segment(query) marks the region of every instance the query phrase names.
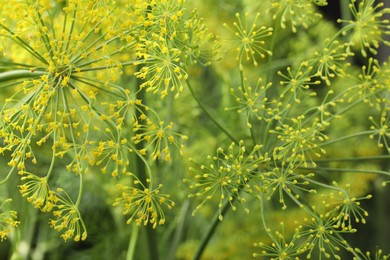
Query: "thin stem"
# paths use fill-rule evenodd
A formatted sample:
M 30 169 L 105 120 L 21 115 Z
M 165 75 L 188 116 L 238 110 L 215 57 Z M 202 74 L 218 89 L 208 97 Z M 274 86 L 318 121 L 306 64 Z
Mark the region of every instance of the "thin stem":
M 12 70 L 14 71 L 9 71 L 0 73 L 0 82 L 4 82 L 6 81 L 24 78 L 33 78 L 41 76 L 45 74 L 45 72 L 43 71 L 35 71 L 33 72 L 29 70 Z
M 360 161 L 366 161 L 377 160 L 390 159 L 390 155 L 380 155 L 378 156 L 374 156 L 358 157 L 354 157 L 336 158 L 329 158 L 319 159 L 315 160 L 316 163 L 329 162 L 341 161 L 342 162 L 353 161 L 351 162 Z
M 8 28 L 2 24 L 0 22 L 0 28 L 2 28 L 8 32 L 12 35 L 12 37 L 8 37 L 12 40 L 17 44 L 21 46 L 24 49 L 42 62 L 47 65 L 49 64 L 45 58 L 35 50 L 25 41 L 18 36 L 16 36 L 14 32 L 13 32 Z
M 340 1 L 340 9 L 342 20 L 347 21 L 351 20 L 352 19 L 352 15 L 349 8 L 350 1 L 347 1 L 343 0 L 345 1 Z
M 238 140 L 226 129 L 217 121 L 205 107 L 199 99 L 195 94 L 193 89 L 189 81 L 187 79 L 187 84 L 190 91 L 193 97 L 203 111 L 213 122 L 216 126 L 230 138 L 233 142 L 238 143 Z
M 79 180 L 79 191 L 77 199 L 75 205 L 76 207 L 80 207 L 78 206 L 80 205 L 83 193 L 83 177 L 84 173 L 80 173 L 79 176 L 80 177 Z
M 15 169 L 16 169 L 16 165 L 15 167 L 14 165 L 8 173 L 6 177 L 6 178 L 1 181 L 0 182 L 0 186 L 7 182 L 10 177 Z
M 197 260 L 201 259 L 201 257 L 204 251 L 215 231 L 217 227 L 220 222 L 219 216 L 221 215 L 225 215 L 229 208 L 230 208 L 230 204 L 234 202 L 235 198 L 234 196 L 232 201 L 226 200 L 225 200 L 223 206 L 222 204 L 221 212 L 217 212 L 214 216 L 207 230 L 207 232 L 203 237 L 199 246 L 193 258 L 193 260 Z
M 138 179 L 140 180 L 142 186 L 146 188 L 148 184 L 148 180 L 152 177 L 149 172 L 149 177 L 148 174 L 149 168 L 148 164 L 141 154 L 137 153 L 136 160 L 136 171 L 138 175 Z M 146 235 L 149 249 L 149 253 L 150 259 L 159 260 L 158 248 L 157 245 L 156 232 L 151 225 L 146 225 Z M 144 140 L 135 145 L 135 150 L 138 151 L 144 148 Z M 144 101 L 144 91 L 139 91 L 136 98 Z M 141 112 L 137 110 L 136 113 L 137 118 L 141 117 Z
M 339 172 L 358 173 L 368 173 L 379 174 L 387 176 L 390 176 L 390 172 L 388 172 L 380 170 L 360 169 L 346 168 L 339 168 L 321 167 L 297 167 L 304 170 L 311 170 L 324 171 Z M 313 182 L 312 180 L 309 181 Z
M 131 235 L 130 237 L 129 244 L 126 256 L 126 260 L 132 260 L 134 259 L 135 249 L 137 243 L 139 231 L 139 227 L 134 223 L 133 222 Z
M 351 138 L 359 136 L 364 135 L 372 134 L 372 131 L 362 131 L 364 132 L 360 132 L 344 136 L 334 139 L 330 140 L 330 141 L 319 144 L 318 147 L 322 147 L 328 145 L 341 141 Z

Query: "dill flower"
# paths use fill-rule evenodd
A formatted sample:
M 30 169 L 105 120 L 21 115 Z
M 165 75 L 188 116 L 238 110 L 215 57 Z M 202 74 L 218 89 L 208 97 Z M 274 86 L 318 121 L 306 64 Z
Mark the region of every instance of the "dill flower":
M 39 208 L 43 211 L 49 211 L 52 209 L 52 205 L 48 198 L 49 198 L 50 189 L 48 184 L 47 177 L 39 177 L 34 174 L 28 173 L 27 175 L 22 177 L 21 180 L 26 182 L 19 186 L 19 190 L 22 196 L 27 198 L 27 201 L 33 204 L 35 208 Z
M 289 98 L 291 93 L 293 98 L 296 103 L 300 103 L 301 101 L 299 97 L 301 93 L 305 94 L 309 96 L 316 96 L 316 93 L 308 91 L 310 86 L 317 85 L 321 83 L 319 80 L 312 81 L 313 76 L 312 72 L 313 68 L 308 62 L 302 62 L 296 71 L 292 71 L 291 67 L 287 67 L 287 72 L 288 73 L 284 74 L 280 71 L 278 71 L 278 75 L 282 77 L 280 83 L 284 88 L 280 95 L 281 98 Z
M 352 220 L 357 223 L 361 223 L 365 224 L 368 216 L 368 212 L 361 207 L 361 200 L 371 199 L 373 195 L 367 195 L 363 197 L 356 197 L 351 194 L 351 187 L 348 183 L 345 188 L 339 187 L 337 183 L 333 181 L 333 184 L 337 190 L 330 192 L 326 195 L 327 199 L 323 202 L 326 209 L 331 209 L 325 215 L 331 217 L 335 220 L 335 227 L 339 227 L 343 229 L 353 229 Z
M 258 27 L 257 21 L 260 16 L 258 12 L 250 28 L 247 23 L 248 13 L 245 13 L 244 18 L 244 24 L 241 20 L 241 17 L 239 13 L 236 13 L 236 17 L 238 21 L 233 23 L 234 28 L 232 28 L 225 23 L 224 22 L 224 27 L 230 30 L 237 38 L 237 45 L 236 49 L 238 53 L 237 58 L 238 62 L 239 60 L 240 70 L 242 70 L 243 60 L 248 61 L 252 61 L 254 66 L 258 66 L 258 58 L 265 58 L 265 55 L 272 55 L 272 52 L 266 49 L 263 45 L 265 45 L 265 38 L 271 36 L 273 29 L 265 26 Z
M 386 104 L 387 100 L 386 93 L 388 89 L 388 79 L 387 70 L 382 69 L 379 63 L 376 59 L 370 58 L 367 65 L 363 65 L 361 73 L 354 80 L 356 83 L 348 90 L 351 90 L 346 93 L 347 101 L 350 102 L 357 98 L 362 99 L 364 103 L 368 104 L 370 107 L 374 107 L 380 110 L 382 105 Z
M 148 40 L 138 46 L 138 52 L 137 54 L 139 58 L 143 58 L 142 62 L 143 66 L 139 71 L 134 74 L 137 77 L 141 79 L 146 79 L 146 81 L 140 85 L 141 88 L 145 88 L 147 92 L 150 91 L 155 94 L 159 92 L 162 98 L 166 97 L 169 92 L 175 92 L 175 98 L 178 98 L 180 93 L 184 90 L 183 80 L 187 80 L 188 75 L 181 65 L 181 50 L 177 48 L 173 48 L 169 46 L 167 41 L 163 37 L 159 37 L 152 41 Z
M 115 199 L 113 206 L 121 206 L 123 210 L 123 215 L 130 215 L 127 221 L 128 225 L 134 221 L 139 226 L 143 225 L 145 226 L 150 223 L 154 229 L 158 225 L 162 225 L 165 223 L 166 219 L 163 206 L 171 210 L 176 204 L 170 199 L 170 195 L 166 194 L 161 194 L 160 191 L 163 186 L 162 184 L 153 189 L 146 187 L 137 179 L 134 182 L 135 185 L 141 185 L 141 188 L 118 184 L 117 188 L 122 192 L 121 196 Z
M 141 155 L 146 155 L 147 150 L 151 150 L 150 155 L 153 160 L 162 158 L 167 161 L 169 161 L 171 157 L 170 147 L 173 145 L 182 151 L 184 147 L 180 142 L 180 140 L 187 140 L 188 137 L 173 131 L 174 124 L 171 121 L 168 125 L 163 121 L 159 121 L 158 123 L 152 122 L 149 118 L 145 118 L 146 123 L 138 122 L 133 122 L 133 130 L 135 135 L 132 139 L 136 145 L 137 144 L 145 140 L 145 146 L 139 151 Z
M 274 196 L 278 196 L 278 202 L 282 205 L 282 209 L 286 209 L 287 207 L 285 196 L 285 194 L 296 203 L 299 205 L 303 205 L 299 201 L 301 192 L 315 193 L 317 191 L 308 187 L 310 183 L 309 178 L 314 176 L 314 173 L 303 174 L 298 172 L 297 167 L 293 162 L 285 163 L 283 162 L 280 167 L 276 166 L 270 171 L 263 173 L 259 176 L 262 184 L 256 188 L 265 192 L 266 200 L 271 200 Z
M 273 153 L 275 159 L 293 163 L 302 164 L 306 167 L 310 164 L 316 166 L 313 157 L 321 158 L 321 154 L 326 154 L 325 150 L 319 147 L 318 143 L 330 139 L 322 132 L 326 126 L 315 120 L 310 126 L 305 126 L 305 117 L 302 115 L 291 119 L 291 125 L 286 122 L 279 125 L 269 131 L 272 134 L 276 134 L 281 143 L 275 146 Z
M 20 221 L 17 221 L 17 212 L 12 210 L 6 210 L 5 208 L 5 204 L 11 201 L 11 199 L 7 199 L 0 204 L 0 240 L 1 242 L 5 240 L 9 234 L 11 234 L 14 228 L 19 224 L 20 224 Z
M 138 71 L 134 73 L 136 77 L 144 81 L 140 87 L 155 94 L 160 94 L 161 98 L 165 98 L 170 92 L 174 93 L 174 97 L 177 99 L 184 88 L 184 82 L 188 77 L 186 66 L 192 63 L 197 63 L 199 60 L 201 64 L 209 65 L 209 60 L 217 53 L 216 48 L 218 47 L 213 36 L 209 34 L 202 20 L 198 16 L 196 12 L 192 12 L 189 16 L 185 10 L 184 6 L 184 1 L 180 0 L 155 1 L 149 0 L 136 6 L 135 12 L 137 15 L 138 24 L 142 29 L 134 36 L 139 39 L 136 46 L 136 57 L 138 60 L 136 64 L 140 65 Z
M 346 75 L 345 71 L 345 67 L 351 65 L 345 60 L 350 56 L 354 54 L 348 51 L 348 44 L 341 44 L 337 41 L 332 41 L 326 44 L 326 47 L 323 48 L 321 52 L 315 52 L 315 56 L 318 56 L 314 60 L 316 64 L 314 69 L 317 69 L 317 75 L 321 77 L 321 79 L 325 81 L 328 86 L 330 85 L 330 79 L 336 76 L 344 77 Z
M 268 101 L 268 98 L 266 96 L 266 91 L 271 87 L 272 83 L 268 83 L 267 85 L 262 85 L 262 79 L 260 78 L 254 88 L 246 84 L 244 80 L 244 85 L 237 88 L 237 90 L 233 88 L 230 89 L 230 94 L 234 97 L 236 102 L 238 105 L 231 107 L 225 109 L 225 111 L 236 110 L 238 114 L 245 114 L 246 118 L 247 125 L 250 129 L 252 126 L 250 122 L 251 116 L 255 116 L 258 120 L 262 120 L 265 114 L 266 105 L 273 101 Z
M 272 241 L 271 245 L 265 244 L 263 242 L 255 243 L 255 247 L 261 252 L 255 253 L 252 255 L 255 257 L 266 257 L 270 259 L 278 260 L 283 259 L 300 259 L 299 257 L 308 249 L 306 244 L 299 240 L 301 239 L 300 231 L 303 226 L 296 228 L 293 235 L 290 240 L 287 240 L 285 236 L 285 226 L 283 222 L 280 223 L 281 231 L 276 231 L 272 234 L 270 228 L 266 230 L 270 237 Z
M 336 224 L 337 220 L 330 216 L 318 215 L 314 215 L 309 218 L 304 218 L 305 223 L 303 226 L 301 233 L 301 237 L 305 239 L 305 243 L 308 249 L 307 254 L 307 258 L 315 257 L 317 259 L 330 258 L 331 256 L 337 259 L 341 259 L 340 252 L 342 248 L 348 251 L 354 250 L 349 246 L 348 242 L 344 239 L 342 235 L 356 232 L 356 229 L 339 228 Z
M 195 172 L 195 183 L 191 184 L 190 188 L 195 190 L 196 192 L 189 195 L 189 197 L 197 197 L 202 201 L 192 213 L 195 214 L 207 202 L 214 198 L 219 199 L 218 207 L 220 212 L 219 219 L 224 219 L 221 213 L 222 203 L 224 200 L 228 200 L 233 210 L 237 209 L 233 204 L 233 200 L 236 199 L 240 202 L 244 202 L 244 198 L 239 194 L 242 190 L 248 193 L 252 192 L 250 180 L 255 173 L 261 166 L 269 161 L 268 154 L 260 155 L 261 145 L 256 145 L 250 153 L 245 146 L 243 141 L 240 141 L 238 145 L 236 143 L 232 143 L 226 152 L 223 148 L 218 148 L 215 156 L 207 156 L 208 164 L 202 164 L 191 159 L 189 160 L 197 166 L 195 167 L 190 167 L 190 171 Z
M 357 259 L 368 260 L 386 260 L 390 258 L 390 254 L 383 254 L 383 250 L 377 248 L 375 252 L 375 254 L 373 254 L 369 251 L 365 252 L 366 253 L 362 252 L 359 248 L 354 248 L 354 253 L 355 251 L 358 255 L 353 258 L 353 260 L 359 260 Z
M 127 99 L 122 89 L 112 83 L 122 74 L 122 64 L 118 56 L 126 49 L 131 49 L 135 42 L 127 42 L 120 37 L 129 31 L 119 31 L 113 4 L 104 5 L 100 2 L 93 3 L 86 1 L 69 1 L 65 7 L 61 9 L 55 8 L 50 4 L 40 1 L 11 1 L 24 12 L 16 26 L 11 20 L 1 20 L 0 27 L 2 31 L 0 38 L 9 40 L 22 54 L 1 62 L 11 71 L 0 74 L 3 86 L 14 87 L 10 93 L 11 97 L 6 100 L 1 110 L 0 131 L 5 133 L 3 138 L 7 141 L 6 150 L 14 149 L 21 143 L 28 144 L 35 141 L 39 146 L 53 138 L 53 149 L 58 157 L 62 157 L 65 153 L 74 152 L 76 157 L 84 158 L 86 149 L 82 149 L 84 144 L 91 144 L 88 126 L 96 120 L 95 115 L 102 114 L 99 101 L 104 100 L 103 96 L 97 93 L 102 92 L 109 94 L 116 99 Z M 14 152 L 16 164 L 22 162 L 27 155 L 34 157 L 25 147 L 27 151 L 22 153 Z M 18 132 L 24 142 L 8 138 Z M 118 51 L 117 42 L 123 42 L 123 47 Z M 82 172 L 75 168 L 74 172 Z M 26 33 L 31 31 L 31 37 Z
M 72 238 L 76 242 L 85 240 L 87 237 L 87 231 L 85 225 L 78 208 L 77 204 L 78 203 L 74 204 L 68 194 L 62 189 L 58 188 L 56 192 L 51 192 L 51 199 L 54 205 L 53 215 L 56 219 L 51 219 L 49 223 L 52 228 L 59 232 L 62 232 L 61 237 L 66 241 Z
M 350 41 L 352 45 L 358 44 L 363 57 L 367 57 L 366 49 L 368 49 L 371 53 L 376 54 L 380 43 L 390 45 L 389 41 L 385 39 L 385 36 L 390 34 L 390 29 L 389 20 L 385 19 L 386 14 L 390 13 L 390 8 L 383 8 L 383 2 L 376 4 L 375 0 L 364 0 L 360 1 L 352 0 L 349 6 L 349 8 L 353 16 L 354 20 L 345 20 L 339 19 L 338 22 L 344 22 L 346 25 L 343 30 L 343 34 L 347 34 L 351 30 Z
M 272 7 L 270 11 L 274 20 L 278 19 L 280 23 L 281 28 L 285 29 L 289 23 L 293 33 L 297 33 L 297 27 L 300 26 L 307 28 L 310 23 L 314 22 L 318 18 L 322 16 L 315 12 L 314 6 L 312 0 L 296 0 L 280 1 L 272 0 Z M 322 3 L 325 1 L 314 1 L 317 2 Z
M 388 109 L 384 109 L 379 119 L 379 121 L 374 121 L 374 119 L 371 115 L 369 118 L 373 125 L 370 128 L 372 133 L 368 136 L 372 139 L 373 139 L 377 136 L 378 141 L 377 142 L 378 146 L 382 148 L 383 147 L 385 147 L 390 154 L 390 113 L 388 113 Z

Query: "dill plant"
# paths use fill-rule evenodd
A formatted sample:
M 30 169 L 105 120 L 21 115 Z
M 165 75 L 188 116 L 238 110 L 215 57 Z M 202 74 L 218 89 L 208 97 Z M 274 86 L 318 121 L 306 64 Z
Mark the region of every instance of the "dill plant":
M 200 259 L 218 227 L 229 215 L 244 214 L 262 217 L 251 221 L 258 231 L 253 239 L 250 256 L 276 259 L 327 258 L 386 259 L 381 250 L 371 253 L 355 247 L 351 238 L 360 223 L 367 223 L 369 213 L 361 203 L 375 196 L 365 193 L 370 179 L 382 179 L 384 187 L 389 181 L 390 124 L 389 109 L 390 64 L 376 60 L 379 45 L 390 45 L 386 37 L 390 32 L 389 22 L 385 17 L 390 10 L 372 0 L 351 1 L 345 6 L 337 28 L 327 23 L 317 9 L 327 1 L 301 0 L 240 1 L 236 6 L 229 6 L 223 26 L 215 27 L 213 19 L 220 19 L 207 13 L 218 3 L 203 3 L 198 10 L 190 11 L 194 4 L 180 0 L 88 0 L 49 1 L 11 0 L 2 4 L 0 24 L 0 153 L 2 157 L 0 216 L 0 240 L 9 238 L 16 248 L 28 234 L 12 235 L 12 231 L 23 223 L 28 210 L 13 204 L 23 197 L 38 211 L 50 214 L 49 226 L 59 233 L 63 240 L 88 241 L 87 204 L 96 189 L 108 197 L 104 202 L 119 230 L 128 224 L 126 258 L 145 257 L 152 259 L 178 257 Z M 184 239 L 185 230 L 194 232 L 197 246 L 182 253 L 189 241 Z M 355 140 L 365 140 L 364 147 L 370 154 L 359 155 Z M 364 162 L 383 160 L 383 167 L 366 168 Z M 209 253 L 215 259 L 231 258 L 235 254 Z M 149 253 L 141 253 L 138 240 L 148 245 Z M 202 225 L 200 237 L 188 224 Z M 342 125 L 361 116 L 356 127 Z M 15 249 L 13 257 L 28 257 Z M 360 67 L 352 59 L 357 57 L 365 64 Z M 187 218 L 199 219 L 200 224 L 189 222 Z M 352 174 L 359 176 L 351 181 L 346 178 Z M 279 223 L 272 219 L 277 214 L 281 215 Z M 358 177 L 364 182 L 359 190 Z M 146 239 L 138 235 L 144 229 Z M 29 248 L 37 253 L 41 248 Z M 300 46 L 299 41 L 306 41 L 306 45 Z

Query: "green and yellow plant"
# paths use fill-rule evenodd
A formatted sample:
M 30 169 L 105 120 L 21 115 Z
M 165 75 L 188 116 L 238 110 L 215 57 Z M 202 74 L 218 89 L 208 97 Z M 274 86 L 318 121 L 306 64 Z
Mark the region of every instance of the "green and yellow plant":
M 354 244 L 353 234 L 369 220 L 369 210 L 365 208 L 366 200 L 377 199 L 369 189 L 370 182 L 381 180 L 384 187 L 389 182 L 390 134 L 390 68 L 387 62 L 378 60 L 379 46 L 389 46 L 390 25 L 386 17 L 390 12 L 383 1 L 363 0 L 340 1 L 342 15 L 335 25 L 325 19 L 319 10 L 328 2 L 315 0 L 222 1 L 146 0 L 9 0 L 0 6 L 0 149 L 2 169 L 0 173 L 0 239 L 9 241 L 9 256 L 13 259 L 44 256 L 55 257 L 55 251 L 72 250 L 72 245 L 50 242 L 52 233 L 30 229 L 29 225 L 45 230 L 40 220 L 46 213 L 53 215 L 46 221 L 65 241 L 72 240 L 94 249 L 84 253 L 101 257 L 119 256 L 128 259 L 184 259 L 188 258 L 239 259 L 255 256 L 270 259 L 343 259 L 388 259 L 380 249 L 373 253 Z M 243 226 L 242 219 L 246 219 L 253 231 L 246 245 L 233 250 L 227 238 L 225 254 L 210 238 L 223 236 L 222 222 Z M 113 236 L 127 245 L 111 245 Z M 23 251 L 19 246 L 27 241 L 29 248 Z M 23 196 L 32 207 L 27 208 Z M 102 227 L 94 227 L 94 220 Z

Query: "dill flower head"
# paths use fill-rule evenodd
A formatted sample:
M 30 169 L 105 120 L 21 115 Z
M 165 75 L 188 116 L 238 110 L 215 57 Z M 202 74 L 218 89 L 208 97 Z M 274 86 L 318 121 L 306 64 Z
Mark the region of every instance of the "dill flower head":
M 356 197 L 351 194 L 351 185 L 347 184 L 345 188 L 341 188 L 335 181 L 333 184 L 336 188 L 336 190 L 329 193 L 326 202 L 324 199 L 324 206 L 329 210 L 325 215 L 332 217 L 335 221 L 335 227 L 345 229 L 353 230 L 353 224 L 352 222 L 365 224 L 368 216 L 368 212 L 361 207 L 361 201 L 372 198 L 372 195 L 367 195 L 363 197 Z
M 173 93 L 177 99 L 184 88 L 184 82 L 188 77 L 187 70 L 187 66 L 193 63 L 200 63 L 206 65 L 210 62 L 217 53 L 216 48 L 218 47 L 213 36 L 207 32 L 207 28 L 195 11 L 188 15 L 183 5 L 184 1 L 180 0 L 156 1 L 147 0 L 144 4 L 136 5 L 137 23 L 143 29 L 134 37 L 138 38 L 136 49 L 136 57 L 138 60 L 139 69 L 134 75 L 145 82 L 141 83 L 141 87 L 155 94 L 159 94 L 164 99 L 169 93 Z
M 384 147 L 390 154 L 390 116 L 389 109 L 383 109 L 383 111 L 379 118 L 379 120 L 374 120 L 373 116 L 368 117 L 372 124 L 370 128 L 371 133 L 369 137 L 372 139 L 377 138 L 377 143 L 379 147 L 383 148 Z
M 281 205 L 283 210 L 287 208 L 286 200 L 284 195 L 287 195 L 289 199 L 293 199 L 298 205 L 302 205 L 300 199 L 302 192 L 316 193 L 316 190 L 310 188 L 310 183 L 309 179 L 315 175 L 312 173 L 304 174 L 299 172 L 296 165 L 292 162 L 288 163 L 283 162 L 280 167 L 276 165 L 270 171 L 260 174 L 259 177 L 261 181 L 261 185 L 257 186 L 257 189 L 264 192 L 267 200 L 271 200 L 272 198 L 277 197 L 278 201 Z
M 11 234 L 15 227 L 19 224 L 20 224 L 20 221 L 17 221 L 17 215 L 16 211 L 10 210 L 5 209 L 5 204 L 11 201 L 11 199 L 7 199 L 0 204 L 0 240 L 1 242 L 5 240 L 9 234 Z
M 55 3 L 44 1 L 13 1 L 16 10 L 23 10 L 22 14 L 16 25 L 11 19 L 0 21 L 1 34 L 0 38 L 6 40 L 9 45 L 18 50 L 19 55 L 6 52 L 5 59 L 0 63 L 11 71 L 1 74 L 2 86 L 12 87 L 1 109 L 0 131 L 6 142 L 5 149 L 14 151 L 12 164 L 21 164 L 19 167 L 23 170 L 24 159 L 30 157 L 36 161 L 29 145 L 34 142 L 40 146 L 53 139 L 52 149 L 56 156 L 61 157 L 67 153 L 76 153 L 76 157 L 85 158 L 83 144 L 90 144 L 89 125 L 96 120 L 96 115 L 101 115 L 101 102 L 106 98 L 98 93 L 104 92 L 116 100 L 126 100 L 127 96 L 123 89 L 113 84 L 123 72 L 119 54 L 135 45 L 122 36 L 129 31 L 120 30 L 115 14 L 115 3 L 111 2 L 106 4 L 102 1 L 93 2 L 77 0 L 68 2 L 64 8 L 54 8 Z M 118 43 L 123 44 L 122 48 L 118 48 Z M 9 138 L 15 135 L 19 138 Z
M 302 26 L 306 28 L 308 27 L 310 23 L 315 22 L 317 18 L 321 17 L 321 15 L 315 12 L 314 4 L 312 0 L 290 0 L 282 1 L 272 0 L 272 7 L 270 11 L 274 20 L 278 19 L 280 24 L 281 28 L 285 29 L 289 24 L 293 33 L 297 33 L 297 27 Z M 317 3 L 324 4 L 325 1 L 313 1 Z
M 269 103 L 271 103 L 266 96 L 266 92 L 272 85 L 272 83 L 268 83 L 267 85 L 262 85 L 262 79 L 260 78 L 254 88 L 248 85 L 245 80 L 243 86 L 239 86 L 237 89 L 233 88 L 230 89 L 230 93 L 234 98 L 237 104 L 236 106 L 225 108 L 225 111 L 236 110 L 238 114 L 243 114 L 246 118 L 247 127 L 251 128 L 252 124 L 249 122 L 251 117 L 254 116 L 259 120 L 262 120 L 266 115 L 266 108 Z
M 346 34 L 351 30 L 350 41 L 352 45 L 358 45 L 364 58 L 367 57 L 367 48 L 371 53 L 376 54 L 378 48 L 381 43 L 388 45 L 390 45 L 389 41 L 385 39 L 385 36 L 390 34 L 390 29 L 389 20 L 383 17 L 390 13 L 390 8 L 383 8 L 383 2 L 378 3 L 374 0 L 364 0 L 360 1 L 352 0 L 349 6 L 351 12 L 353 16 L 354 20 L 345 20 L 339 19 L 338 22 L 343 22 L 347 24 L 344 29 L 343 33 Z
M 128 225 L 134 221 L 138 226 L 151 224 L 154 229 L 158 225 L 162 225 L 165 223 L 166 219 L 163 206 L 171 210 L 176 204 L 170 199 L 170 195 L 160 193 L 160 191 L 163 186 L 161 183 L 158 187 L 154 188 L 145 187 L 137 178 L 133 185 L 141 185 L 141 187 L 136 187 L 118 184 L 118 190 L 122 192 L 121 196 L 115 199 L 113 206 L 121 206 L 124 215 L 130 215 L 127 221 Z
M 190 171 L 195 174 L 195 181 L 186 180 L 193 183 L 189 186 L 196 191 L 188 196 L 200 198 L 200 203 L 193 212 L 194 215 L 198 210 L 202 208 L 204 204 L 214 199 L 219 200 L 218 206 L 220 214 L 219 217 L 221 221 L 223 218 L 221 211 L 223 202 L 227 200 L 234 211 L 237 207 L 233 205 L 233 200 L 237 200 L 244 203 L 245 199 L 239 194 L 242 190 L 248 193 L 252 193 L 252 189 L 250 181 L 255 173 L 262 165 L 267 163 L 269 159 L 267 154 L 261 155 L 260 151 L 263 147 L 257 144 L 250 153 L 245 146 L 242 140 L 238 144 L 232 143 L 226 151 L 222 148 L 217 148 L 216 155 L 207 157 L 207 164 L 202 164 L 190 159 L 197 167 L 190 167 Z
M 272 52 L 262 46 L 266 44 L 265 38 L 271 36 L 273 29 L 265 26 L 258 27 L 257 21 L 261 14 L 257 13 L 253 22 L 252 25 L 248 25 L 248 13 L 245 13 L 243 22 L 239 13 L 236 13 L 236 17 L 238 21 L 233 23 L 234 29 L 225 23 L 224 26 L 232 32 L 238 39 L 234 40 L 236 41 L 237 60 L 239 61 L 240 68 L 242 71 L 243 61 L 252 61 L 254 66 L 258 66 L 258 58 L 265 58 L 266 55 L 272 55 Z
M 297 227 L 290 240 L 286 239 L 285 224 L 282 222 L 280 223 L 281 231 L 278 230 L 272 233 L 270 229 L 265 230 L 270 236 L 272 242 L 271 246 L 262 242 L 256 243 L 253 245 L 258 249 L 259 253 L 254 253 L 253 256 L 256 257 L 266 257 L 270 259 L 298 259 L 308 248 L 307 244 L 299 238 L 301 237 L 300 233 L 302 226 Z
M 72 202 L 72 200 L 66 192 L 62 189 L 58 188 L 56 192 L 52 191 L 50 200 L 51 199 L 54 205 L 53 215 L 55 219 L 51 219 L 49 223 L 52 228 L 59 232 L 62 232 L 61 237 L 66 241 L 72 239 L 76 242 L 85 240 L 87 237 L 87 232 L 86 227 L 80 213 L 77 205 Z
M 331 216 L 326 216 L 322 214 L 318 215 L 314 214 L 310 217 L 304 218 L 304 222 L 302 230 L 300 234 L 303 239 L 304 237 L 308 250 L 304 253 L 307 253 L 307 258 L 309 259 L 313 257 L 318 259 L 322 259 L 322 257 L 329 258 L 332 256 L 336 259 L 341 259 L 340 253 L 342 249 L 349 251 L 354 250 L 351 247 L 342 235 L 344 234 L 355 233 L 356 229 L 341 228 L 335 224 L 338 221 Z
M 389 88 L 388 87 L 389 80 L 388 75 L 388 70 L 383 68 L 376 59 L 370 58 L 368 60 L 368 64 L 362 66 L 361 72 L 358 76 L 353 78 L 355 84 L 349 88 L 349 92 L 346 92 L 347 101 L 352 102 L 356 98 L 362 99 L 364 103 L 380 111 L 382 110 L 382 107 L 386 107 L 388 104 L 388 100 L 386 96 Z
M 312 80 L 313 76 L 312 72 L 313 68 L 308 62 L 302 62 L 296 70 L 292 70 L 291 67 L 287 67 L 287 73 L 285 74 L 278 70 L 278 75 L 282 77 L 282 80 L 280 81 L 280 85 L 283 86 L 283 90 L 280 95 L 282 99 L 286 98 L 287 99 L 292 96 L 296 104 L 301 102 L 300 98 L 301 94 L 305 94 L 309 96 L 314 96 L 317 94 L 309 90 L 310 86 L 314 86 L 322 83 L 318 80 Z
M 351 64 L 345 61 L 349 56 L 353 56 L 352 52 L 348 51 L 348 44 L 342 44 L 337 41 L 329 41 L 326 45 L 321 52 L 315 52 L 315 56 L 318 56 L 314 59 L 316 64 L 314 69 L 317 69 L 317 75 L 321 77 L 321 79 L 325 81 L 328 86 L 331 84 L 330 79 L 336 76 L 344 77 L 346 75 L 345 68 Z
M 283 123 L 268 131 L 272 134 L 276 134 L 281 143 L 275 146 L 273 153 L 275 159 L 293 163 L 294 164 L 302 164 L 306 167 L 309 165 L 315 165 L 313 158 L 317 158 L 321 157 L 321 154 L 326 154 L 325 150 L 319 147 L 319 143 L 328 139 L 328 136 L 322 133 L 325 127 L 326 126 L 315 120 L 311 125 L 305 126 L 305 117 L 302 115 L 291 119 L 291 124 Z
M 39 208 L 43 211 L 50 211 L 53 206 L 49 199 L 50 189 L 46 177 L 39 177 L 34 174 L 28 174 L 20 179 L 26 182 L 19 186 L 19 189 L 22 196 L 27 198 L 27 201 L 33 204 L 35 208 Z

